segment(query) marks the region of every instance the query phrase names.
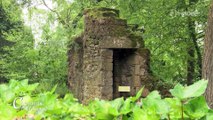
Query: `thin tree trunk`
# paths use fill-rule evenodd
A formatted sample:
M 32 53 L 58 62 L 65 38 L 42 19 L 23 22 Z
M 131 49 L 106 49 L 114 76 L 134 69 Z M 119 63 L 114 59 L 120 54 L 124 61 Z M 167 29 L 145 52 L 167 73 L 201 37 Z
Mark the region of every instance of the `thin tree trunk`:
M 187 64 L 187 85 L 191 85 L 193 82 L 195 74 L 195 52 L 194 47 L 192 41 L 194 33 L 195 35 L 193 28 L 194 30 L 193 25 L 193 20 L 192 22 L 190 18 L 189 17 L 188 22 L 189 37 L 190 39 L 188 45 L 187 51 L 188 55 Z
M 198 76 L 196 76 L 200 79 L 201 79 L 202 73 L 202 59 L 201 50 L 198 45 L 197 40 L 197 38 L 193 39 L 193 42 L 197 56 L 197 61 L 196 61 L 198 66 L 197 70 L 198 68 Z
M 188 53 L 187 68 L 187 85 L 191 85 L 193 82 L 195 71 L 195 66 L 194 62 L 195 64 L 194 59 L 194 48 L 189 46 L 187 53 Z
M 192 16 L 189 16 L 188 19 L 188 23 L 189 39 L 190 39 L 188 47 L 188 57 L 189 55 L 187 62 L 187 83 L 188 85 L 192 84 L 194 79 L 198 77 L 199 78 L 201 78 L 202 70 L 202 58 L 201 51 L 198 45 L 197 40 L 196 33 L 197 35 L 196 31 L 195 26 L 196 28 L 195 22 L 196 21 L 192 19 Z M 188 11 L 189 13 L 188 8 L 191 6 L 197 3 L 198 2 L 194 0 L 190 0 L 189 2 L 189 6 L 186 9 L 187 13 Z M 195 76 L 195 72 L 196 66 L 198 66 L 198 74 L 199 75 Z M 196 58 L 195 56 L 195 52 L 197 56 Z M 197 65 L 196 64 L 197 62 Z
M 188 52 L 189 57 L 188 62 L 188 69 L 187 80 L 187 84 L 189 85 L 193 83 L 193 79 L 195 79 L 195 69 L 196 69 L 195 66 L 196 66 L 195 63 L 196 61 L 198 68 L 197 67 L 198 71 L 198 75 L 196 77 L 201 78 L 202 70 L 202 57 L 200 49 L 197 42 L 196 34 L 195 25 L 195 21 L 193 20 L 189 17 L 188 19 L 188 23 L 189 35 L 191 41 L 189 42 L 192 42 L 192 45 L 189 45 Z M 197 55 L 197 61 L 195 58 L 195 51 Z
M 208 17 L 207 27 L 205 35 L 204 48 L 204 54 L 202 70 L 202 77 L 207 80 L 209 80 L 209 81 L 206 92 L 205 91 L 205 96 L 208 103 L 209 107 L 213 108 L 213 2 L 212 0 L 212 5 L 211 5 Z
M 194 77 L 195 73 L 195 54 L 194 54 L 195 52 L 193 44 L 193 42 L 192 42 L 195 35 L 195 29 L 194 20 L 191 19 L 191 16 L 188 16 L 188 27 L 187 25 L 188 29 L 189 41 L 187 51 L 188 55 L 187 64 L 187 85 L 191 85 L 193 82 Z M 186 8 L 186 12 L 188 12 L 188 7 L 190 7 L 193 1 L 194 0 L 190 0 L 189 6 L 187 7 Z M 195 38 L 196 40 L 196 37 Z

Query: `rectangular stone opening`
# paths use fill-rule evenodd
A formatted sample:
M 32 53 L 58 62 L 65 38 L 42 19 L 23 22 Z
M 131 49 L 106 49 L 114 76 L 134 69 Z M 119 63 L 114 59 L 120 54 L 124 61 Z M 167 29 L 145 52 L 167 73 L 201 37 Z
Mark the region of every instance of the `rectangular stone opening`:
M 135 53 L 136 49 L 113 49 L 113 85 L 113 99 L 116 98 L 120 97 L 124 97 L 125 98 L 130 96 L 133 91 L 133 81 L 135 74 L 135 65 L 136 67 L 135 58 Z

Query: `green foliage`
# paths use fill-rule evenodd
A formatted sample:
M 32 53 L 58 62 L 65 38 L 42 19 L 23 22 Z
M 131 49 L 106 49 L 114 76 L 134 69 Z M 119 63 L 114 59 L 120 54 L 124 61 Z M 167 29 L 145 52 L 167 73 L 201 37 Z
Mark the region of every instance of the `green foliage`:
M 168 1 L 162 0 L 155 0 L 151 1 L 145 0 L 125 0 L 75 0 L 71 2 L 70 0 L 52 0 L 52 5 L 46 4 L 48 10 L 40 9 L 39 6 L 33 6 L 32 2 L 38 2 L 44 5 L 45 3 L 41 1 L 21 0 L 18 3 L 14 0 L 4 0 L 1 4 L 1 16 L 0 37 L 1 41 L 0 48 L 0 75 L 8 79 L 20 79 L 29 78 L 30 82 L 40 82 L 39 91 L 50 90 L 57 83 L 59 86 L 56 91 L 61 94 L 65 94 L 69 89 L 61 89 L 66 88 L 67 72 L 67 44 L 73 36 L 80 34 L 84 30 L 83 19 L 83 11 L 85 8 L 104 7 L 114 8 L 120 10 L 120 17 L 126 19 L 129 24 L 139 24 L 139 27 L 144 27 L 146 32 L 142 34 L 144 38 L 146 46 L 151 50 L 151 69 L 153 74 L 156 78 L 173 85 L 178 82 L 186 83 L 187 69 L 187 59 L 191 59 L 187 52 L 187 49 L 193 47 L 188 28 L 188 18 L 192 19 L 196 24 L 196 36 L 199 49 L 202 49 L 202 45 L 203 33 L 207 16 L 208 7 L 210 0 L 197 0 L 190 6 L 188 0 L 172 0 Z M 41 37 L 35 36 L 32 35 L 32 30 L 24 26 L 21 17 L 21 8 L 26 4 L 28 5 L 29 15 L 33 20 L 33 15 L 38 16 L 43 15 L 42 20 L 38 20 L 31 23 L 39 26 L 41 31 L 35 31 L 40 33 L 42 31 Z M 15 46 L 4 47 L 4 49 L 8 54 L 1 52 L 2 38 L 8 41 L 15 42 Z M 196 63 L 195 69 L 194 80 L 199 79 L 199 67 Z M 198 63 L 198 57 L 196 54 L 194 60 Z
M 18 81 L 12 80 L 7 84 L 2 84 L 0 87 L 0 118 L 3 119 L 8 119 L 8 120 L 17 118 L 21 119 L 69 119 L 80 120 L 78 119 L 87 120 L 115 120 L 119 119 L 126 120 L 156 120 L 160 119 L 164 120 L 166 119 L 170 120 L 181 119 L 186 119 L 209 120 L 212 118 L 213 114 L 212 110 L 208 108 L 205 99 L 202 95 L 204 93 L 207 86 L 206 81 L 202 80 L 190 86 L 183 87 L 177 87 L 180 85 L 176 85 L 174 89 L 171 90 L 172 94 L 175 95 L 173 98 L 166 98 L 162 99 L 159 93 L 156 91 L 151 92 L 146 98 L 140 98 L 143 88 L 138 92 L 136 96 L 125 99 L 123 97 L 110 101 L 106 101 L 97 99 L 91 102 L 87 105 L 83 105 L 78 102 L 71 94 L 67 94 L 62 98 L 54 93 L 56 86 L 49 91 L 38 93 L 33 92 L 39 84 L 28 84 L 28 80 Z M 190 90 L 195 87 L 200 91 L 192 94 L 186 91 Z M 180 98 L 177 94 L 179 94 L 181 90 L 185 96 Z M 184 102 L 182 101 L 184 98 Z
M 75 0 L 71 2 L 65 0 L 61 1 L 57 0 L 53 0 L 53 3 L 58 5 L 53 8 L 54 12 L 48 12 L 48 24 L 54 24 L 56 18 L 60 28 L 62 27 L 66 37 L 66 42 L 70 40 L 71 37 L 77 35 L 83 31 L 83 10 L 87 8 L 104 7 L 114 8 L 120 10 L 120 17 L 126 19 L 129 24 L 139 24 L 139 27 L 143 27 L 145 29 L 145 33 L 141 34 L 144 38 L 146 46 L 150 49 L 151 53 L 151 69 L 154 76 L 163 81 L 170 84 L 174 84 L 178 82 L 185 83 L 187 78 L 187 66 L 189 66 L 186 61 L 192 59 L 194 63 L 199 63 L 201 60 L 197 54 L 197 52 L 202 52 L 203 43 L 202 40 L 204 36 L 204 29 L 207 19 L 208 7 L 210 3 L 210 0 L 196 0 L 190 4 L 189 0 L 172 0 L 168 1 L 162 0 L 152 0 L 154 1 L 146 0 L 125 0 L 127 1 L 119 0 Z M 189 19 L 195 22 L 195 29 L 194 33 L 197 41 L 193 43 L 190 35 L 189 24 Z M 199 64 L 195 64 L 195 72 L 193 75 L 194 80 L 200 79 L 200 68 Z M 196 52 L 195 57 L 191 57 L 187 52 L 189 48 L 195 49 L 195 44 L 199 45 Z M 44 36 L 49 35 L 45 33 Z M 48 39 L 43 38 L 44 41 Z M 49 39 L 50 41 L 54 39 Z
M 41 26 L 43 30 L 41 39 L 39 42 L 37 36 L 33 36 L 32 31 L 29 27 L 24 26 L 22 18 L 21 7 L 16 0 L 10 0 L 6 1 L 2 1 L 0 5 L 1 13 L 1 17 L 0 38 L 4 37 L 3 38 L 8 41 L 12 43 L 12 45 L 2 46 L 2 40 L 0 40 L 1 45 L 0 46 L 0 82 L 6 82 L 6 80 L 13 79 L 22 80 L 20 79 L 30 78 L 30 83 L 38 82 L 40 83 L 38 91 L 50 90 L 56 83 L 59 86 L 56 91 L 62 95 L 69 91 L 66 86 L 67 74 L 67 45 L 66 43 L 70 37 L 68 33 L 69 30 L 64 28 L 60 25 L 59 25 L 52 30 L 54 28 L 50 28 L 54 25 L 51 22 L 55 21 L 55 16 L 51 14 L 48 15 L 48 20 L 44 26 Z M 41 13 L 47 15 L 44 10 L 35 9 L 34 12 L 38 14 Z M 19 1 L 23 5 L 29 1 Z M 6 79 L 1 80 L 2 77 Z
M 31 78 L 32 76 L 33 71 L 30 70 L 32 69 L 28 69 L 33 67 L 33 62 L 31 56 L 29 55 L 33 48 L 33 42 L 34 40 L 30 29 L 26 27 L 21 27 L 20 29 L 16 30 L 11 30 L 9 33 L 5 34 L 7 39 L 8 40 L 14 43 L 12 46 L 4 47 L 4 49 L 7 53 L 3 55 L 2 61 L 6 62 L 4 63 L 2 67 L 3 67 L 5 73 L 3 75 L 8 79 L 18 79 Z
M 34 39 L 30 28 L 25 26 L 21 17 L 22 12 L 20 7 L 16 0 L 9 0 L 5 1 L 1 1 L 0 8 L 1 21 L 0 34 L 0 82 L 6 82 L 6 80 L 13 79 L 18 79 L 31 78 L 33 73 L 29 68 L 33 67 L 33 62 L 27 55 L 29 51 L 32 51 L 33 47 Z M 3 42 L 6 41 L 8 42 Z
M 195 98 L 187 102 L 185 106 L 184 107 L 184 111 L 186 114 L 187 115 L 191 118 L 193 119 L 200 118 L 204 116 L 205 116 L 205 115 L 208 111 L 208 107 L 205 100 L 204 96 L 200 96 L 200 97 Z
M 185 87 L 180 84 L 178 84 L 174 87 L 175 88 L 170 90 L 171 94 L 181 100 L 183 100 L 194 97 L 197 97 L 203 94 L 203 90 L 204 92 L 206 88 L 208 82 L 205 80 L 201 80 L 197 82 L 190 86 L 186 87 Z
M 206 81 L 200 81 L 191 86 L 185 87 L 178 83 L 171 91 L 174 98 L 168 98 L 162 99 L 157 91 L 152 92 L 147 98 L 139 100 L 142 90 L 134 97 L 130 97 L 126 99 L 121 98 L 111 101 L 96 100 L 91 102 L 88 106 L 84 106 L 76 101 L 71 95 L 67 95 L 63 98 L 58 98 L 58 95 L 45 91 L 50 90 L 57 84 L 56 92 L 62 95 L 69 91 L 66 86 L 67 74 L 67 44 L 73 36 L 77 35 L 83 31 L 83 20 L 82 13 L 84 8 L 103 7 L 107 7 L 119 9 L 121 18 L 125 18 L 131 24 L 137 24 L 144 27 L 146 32 L 143 35 L 146 45 L 151 51 L 152 56 L 151 63 L 151 68 L 154 75 L 161 80 L 168 83 L 174 84 L 178 81 L 184 83 L 186 79 L 187 69 L 187 61 L 190 57 L 187 53 L 187 49 L 193 46 L 189 33 L 188 27 L 188 18 L 194 20 L 196 24 L 196 30 L 197 44 L 202 48 L 203 33 L 206 21 L 208 4 L 210 0 L 198 0 L 190 6 L 188 0 L 172 0 L 168 1 L 162 0 L 125 0 L 75 0 L 71 2 L 67 0 L 53 0 L 53 9 L 48 12 L 44 10 L 35 7 L 31 8 L 30 14 L 42 14 L 47 18 L 46 22 L 42 24 L 44 20 L 40 21 L 42 31 L 42 35 L 40 39 L 35 39 L 30 29 L 24 26 L 21 17 L 21 11 L 20 7 L 15 0 L 2 0 L 0 6 L 1 13 L 0 38 L 0 80 L 2 75 L 8 79 L 16 79 L 20 80 L 29 77 L 30 83 L 39 82 L 39 85 L 27 87 L 28 85 L 26 81 L 22 83 L 13 81 L 6 85 L 4 84 L 0 86 L 1 99 L 0 102 L 0 109 L 4 111 L 10 111 L 8 119 L 16 117 L 34 117 L 38 119 L 44 118 L 61 119 L 137 119 L 179 119 L 183 118 L 200 119 L 211 119 L 213 112 L 206 107 L 205 99 L 200 95 L 203 93 L 207 83 Z M 195 79 L 199 78 L 198 65 L 195 65 L 196 74 L 194 76 Z M 5 46 L 2 41 L 9 41 L 13 43 L 13 46 Z M 14 100 L 17 102 L 18 110 L 15 110 L 11 105 Z M 6 119 L 6 112 L 0 112 L 0 119 Z M 31 0 L 22 0 L 23 4 L 28 1 L 31 2 Z M 199 57 L 195 54 L 195 59 Z M 37 87 L 36 91 L 33 90 Z

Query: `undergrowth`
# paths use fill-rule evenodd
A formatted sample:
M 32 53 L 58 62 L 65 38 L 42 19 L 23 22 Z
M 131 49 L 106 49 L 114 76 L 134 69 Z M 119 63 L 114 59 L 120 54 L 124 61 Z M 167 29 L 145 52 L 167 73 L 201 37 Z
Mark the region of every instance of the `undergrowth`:
M 0 84 L 0 120 L 12 120 L 16 119 L 21 120 L 25 119 L 36 120 L 60 120 L 58 119 L 68 120 L 72 119 L 73 120 L 213 120 L 213 110 L 209 108 L 203 95 L 207 86 L 207 80 L 201 80 L 197 82 L 190 86 L 185 86 L 178 84 L 172 89 L 170 91 L 173 97 L 171 98 L 166 98 L 162 99 L 158 91 L 154 91 L 149 94 L 146 98 L 141 98 L 142 88 L 135 96 L 124 99 L 123 97 L 110 101 L 96 99 L 92 101 L 87 105 L 84 105 L 78 102 L 77 98 L 74 98 L 72 94 L 66 94 L 62 99 L 59 95 L 55 93 L 56 86 L 50 91 L 42 92 L 38 93 L 34 91 L 38 87 L 38 83 L 32 84 L 28 84 L 28 80 L 17 81 L 15 80 L 10 80 L 9 84 Z

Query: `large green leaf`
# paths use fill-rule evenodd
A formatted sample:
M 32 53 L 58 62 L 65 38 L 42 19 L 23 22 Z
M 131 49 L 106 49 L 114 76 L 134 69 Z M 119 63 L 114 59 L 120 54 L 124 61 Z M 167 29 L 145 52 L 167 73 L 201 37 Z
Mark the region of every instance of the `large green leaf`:
M 132 106 L 131 108 L 132 101 L 131 97 L 129 98 L 128 98 L 125 100 L 123 105 L 120 111 L 120 113 L 125 115 L 132 111 Z
M 148 118 L 147 113 L 143 110 L 137 107 L 133 110 L 133 116 L 134 120 L 148 120 Z
M 161 118 L 163 118 L 167 117 L 167 113 L 168 115 L 170 108 L 169 110 L 169 105 L 165 100 L 161 99 L 161 96 L 160 96 L 158 91 L 154 91 L 150 93 L 146 98 L 142 100 L 142 105 L 143 109 L 146 109 L 148 111 L 154 113 L 152 114 L 157 114 L 161 116 Z
M 10 120 L 15 119 L 16 115 L 16 111 L 13 107 L 6 103 L 3 103 L 0 99 L 0 120 Z
M 170 90 L 170 91 L 173 96 L 178 98 L 182 100 L 184 100 L 188 98 L 197 97 L 203 94 L 204 93 L 207 86 L 208 81 L 206 80 L 201 80 L 189 86 L 187 86 L 185 87 L 180 84 L 178 84 L 174 87 L 175 88 Z
M 168 114 L 169 114 L 171 119 L 173 120 L 174 119 L 181 119 L 181 112 L 182 114 L 181 109 L 181 101 L 177 98 L 165 98 L 164 100 L 166 101 L 169 106 L 169 108 L 170 110 Z
M 156 114 L 154 114 L 151 112 L 144 109 L 138 108 L 140 107 L 135 107 L 133 110 L 133 120 L 159 120 L 160 118 L 160 116 Z
M 12 101 L 13 101 L 15 97 L 15 92 L 14 94 L 13 89 L 9 88 L 8 85 L 4 84 L 0 85 L 0 98 L 7 103 L 12 103 Z
M 184 111 L 190 118 L 194 119 L 198 119 L 206 115 L 208 111 L 208 106 L 204 97 L 205 96 L 202 96 L 195 98 L 191 100 L 186 104 L 184 106 Z
M 209 111 L 206 115 L 206 120 L 213 120 L 213 110 L 212 109 L 210 110 Z
M 111 106 L 110 102 L 96 99 L 96 100 L 90 103 L 90 107 L 89 108 L 93 111 L 95 112 L 95 118 L 101 120 L 111 120 L 115 117 L 112 115 L 112 113 L 110 115 L 109 110 L 111 107 Z M 112 112 L 116 112 L 117 111 L 112 111 Z
M 27 94 L 31 94 L 31 92 L 32 92 L 38 87 L 39 83 L 29 84 L 28 83 L 28 79 L 26 79 L 19 81 L 13 79 L 9 81 L 9 88 L 11 88 L 16 95 L 17 96 L 22 96 Z
M 122 104 L 123 106 L 124 101 L 123 96 L 122 98 L 118 98 L 112 101 L 110 101 L 111 107 L 109 109 L 109 113 L 114 116 L 116 117 L 119 116 L 120 112 L 119 114 Z

